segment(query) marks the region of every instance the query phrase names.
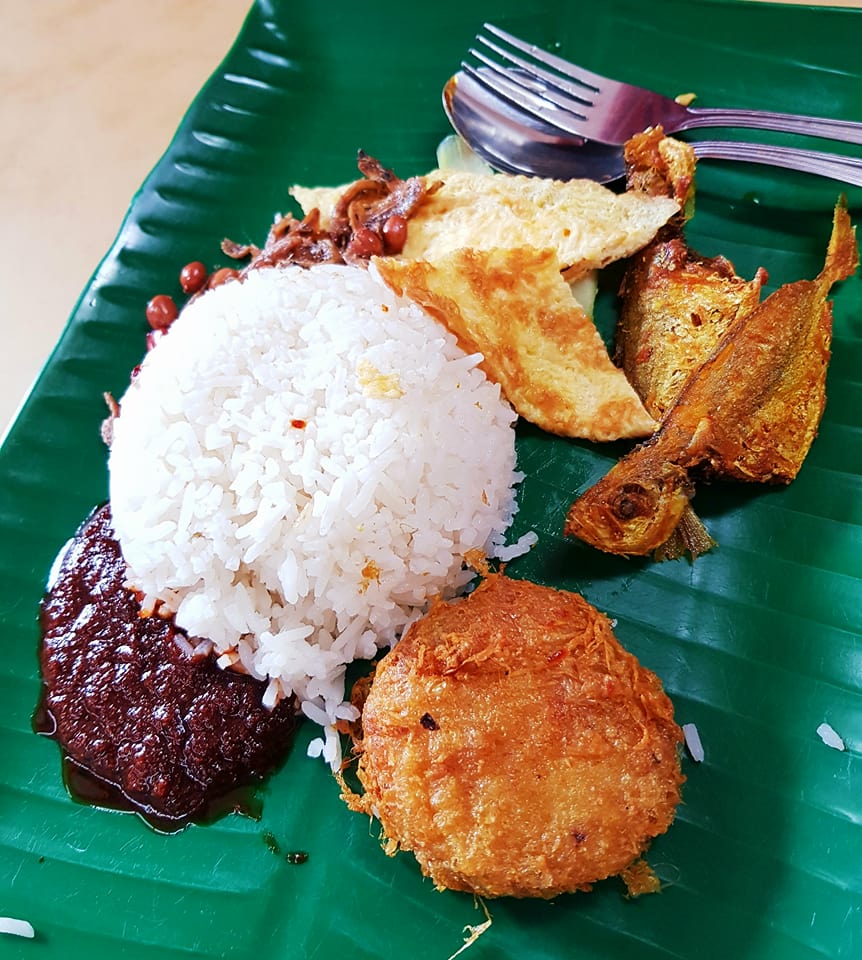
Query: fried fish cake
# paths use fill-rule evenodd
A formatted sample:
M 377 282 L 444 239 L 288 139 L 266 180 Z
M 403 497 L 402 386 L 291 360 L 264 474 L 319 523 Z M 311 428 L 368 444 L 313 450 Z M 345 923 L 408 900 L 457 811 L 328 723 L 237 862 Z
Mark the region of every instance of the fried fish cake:
M 357 774 L 365 792 L 359 796 L 345 789 L 345 799 L 353 808 L 379 817 L 390 854 L 409 849 L 436 886 L 490 896 L 543 897 L 589 889 L 593 882 L 623 872 L 641 856 L 654 837 L 668 830 L 680 798 L 680 731 L 673 718 L 673 707 L 658 678 L 621 647 L 607 618 L 578 595 L 492 574 L 466 600 L 437 604 L 379 664 L 362 708 Z

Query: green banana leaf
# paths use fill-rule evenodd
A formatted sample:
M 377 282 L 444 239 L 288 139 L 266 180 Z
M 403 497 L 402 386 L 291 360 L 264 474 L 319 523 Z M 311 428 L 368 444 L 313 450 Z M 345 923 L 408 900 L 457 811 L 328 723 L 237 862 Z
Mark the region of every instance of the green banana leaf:
M 0 914 L 29 920 L 37 933 L 32 941 L 0 934 L 0 957 L 172 959 L 188 957 L 447 960 L 486 916 L 470 896 L 435 890 L 410 855 L 384 856 L 375 824 L 347 810 L 325 765 L 304 755 L 314 731 L 304 727 L 285 765 L 260 789 L 261 819 L 233 816 L 171 836 L 157 834 L 136 817 L 77 804 L 66 793 L 56 743 L 32 733 L 31 719 L 39 694 L 38 607 L 52 558 L 107 490 L 106 457 L 99 435 L 104 390 L 119 396 L 144 347 L 144 303 L 156 292 L 179 294 L 177 271 L 188 260 L 222 263 L 220 240 L 261 241 L 275 212 L 290 209 L 289 184 L 336 184 L 353 178 L 358 147 L 405 176 L 428 171 L 448 126 L 440 104 L 441 89 L 486 19 L 606 74 L 674 94 L 695 91 L 701 104 L 781 109 L 862 120 L 862 11 L 695 0 L 606 0 L 601 4 L 483 0 L 397 5 L 258 1 L 227 58 L 196 99 L 166 152 L 133 200 L 113 245 L 87 285 L 56 348 L 0 452 L 0 625 L 6 657 L 0 677 L 3 710 L 0 770 Z M 526 474 L 513 536 L 535 529 L 540 543 L 508 572 L 579 592 L 616 620 L 619 639 L 663 679 L 681 723 L 695 723 L 705 746 L 703 763 L 684 757 L 684 801 L 672 830 L 655 842 L 648 858 L 664 882 L 662 893 L 631 901 L 616 879 L 550 902 L 491 901 L 492 924 L 466 951 L 473 960 L 720 958 L 858 958 L 862 951 L 862 286 L 856 276 L 835 290 L 833 355 L 822 427 L 798 479 L 786 489 L 717 484 L 698 490 L 696 508 L 720 546 L 695 562 L 628 560 L 602 555 L 561 535 L 567 505 L 627 448 L 554 439 L 525 424 L 517 428 L 520 465 Z M 840 183 L 746 164 L 703 161 L 698 176 L 697 210 L 687 236 L 700 253 L 728 255 L 743 276 L 767 266 L 771 287 L 819 272 Z M 613 327 L 616 279 L 611 271 L 602 281 L 596 316 L 604 333 Z M 824 721 L 840 733 L 847 749 L 830 749 L 815 732 Z M 846 187 L 853 219 L 862 221 L 862 190 Z M 801 144 L 799 137 L 762 134 L 775 142 Z M 295 849 L 309 854 L 301 864 L 284 856 Z

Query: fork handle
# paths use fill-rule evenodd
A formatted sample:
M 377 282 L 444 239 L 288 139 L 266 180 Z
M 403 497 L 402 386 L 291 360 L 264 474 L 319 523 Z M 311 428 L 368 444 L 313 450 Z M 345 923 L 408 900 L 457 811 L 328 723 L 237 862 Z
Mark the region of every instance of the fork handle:
M 753 162 L 782 167 L 823 176 L 857 186 L 862 186 L 862 159 L 802 149 L 745 142 L 723 141 L 690 141 L 697 157 Z
M 767 111 L 688 107 L 688 117 L 676 128 L 680 130 L 702 127 L 735 127 L 752 128 L 810 135 L 862 145 L 862 123 L 857 122 Z

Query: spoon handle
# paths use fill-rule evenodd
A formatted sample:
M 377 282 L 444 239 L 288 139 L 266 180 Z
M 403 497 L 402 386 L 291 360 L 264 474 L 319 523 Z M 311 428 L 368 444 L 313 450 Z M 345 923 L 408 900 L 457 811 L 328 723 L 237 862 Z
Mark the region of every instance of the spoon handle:
M 795 148 L 734 141 L 691 141 L 696 157 L 752 162 L 792 169 L 823 176 L 857 186 L 862 186 L 862 159 L 834 154 Z

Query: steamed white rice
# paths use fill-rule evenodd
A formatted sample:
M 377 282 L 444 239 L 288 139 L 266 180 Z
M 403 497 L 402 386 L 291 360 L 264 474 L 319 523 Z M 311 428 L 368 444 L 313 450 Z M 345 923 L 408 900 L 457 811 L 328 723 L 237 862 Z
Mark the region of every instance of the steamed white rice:
M 501 551 L 515 508 L 514 413 L 477 366 L 482 357 L 466 355 L 447 331 L 415 305 L 393 294 L 371 270 L 325 264 L 308 270 L 291 266 L 253 271 L 243 281 L 224 284 L 191 303 L 148 357 L 122 401 L 110 455 L 110 496 L 115 530 L 128 565 L 130 585 L 175 611 L 177 623 L 194 638 L 209 638 L 223 666 L 234 665 L 268 682 L 267 703 L 295 692 L 305 713 L 325 729 L 325 737 L 312 748 L 334 764 L 338 757 L 335 720 L 354 716 L 344 697 L 345 665 L 391 644 L 436 595 L 452 596 L 471 579 L 462 562 L 468 550 Z

